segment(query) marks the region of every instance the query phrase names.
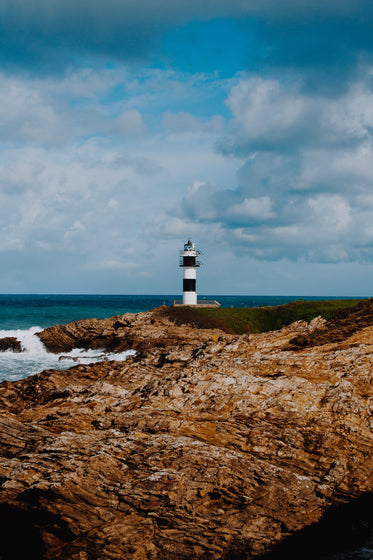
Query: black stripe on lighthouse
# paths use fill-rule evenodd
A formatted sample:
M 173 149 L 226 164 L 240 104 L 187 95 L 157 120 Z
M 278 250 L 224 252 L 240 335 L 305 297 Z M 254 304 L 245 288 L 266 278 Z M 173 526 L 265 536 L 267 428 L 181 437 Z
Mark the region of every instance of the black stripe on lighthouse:
M 186 292 L 192 292 L 196 291 L 196 279 L 188 279 L 184 278 L 183 281 L 183 291 Z
M 184 256 L 183 259 L 183 266 L 193 266 L 193 268 L 196 264 L 196 257 L 194 256 Z

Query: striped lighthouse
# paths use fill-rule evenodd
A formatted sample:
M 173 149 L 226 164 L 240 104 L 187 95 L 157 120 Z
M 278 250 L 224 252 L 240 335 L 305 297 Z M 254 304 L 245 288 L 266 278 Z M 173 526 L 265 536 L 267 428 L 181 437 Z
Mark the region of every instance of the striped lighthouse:
M 195 244 L 189 240 L 184 246 L 184 250 L 180 250 L 180 265 L 183 269 L 183 305 L 197 305 L 196 280 L 196 268 L 200 266 L 201 262 L 197 260 L 197 256 L 201 255 L 201 252 L 195 249 Z

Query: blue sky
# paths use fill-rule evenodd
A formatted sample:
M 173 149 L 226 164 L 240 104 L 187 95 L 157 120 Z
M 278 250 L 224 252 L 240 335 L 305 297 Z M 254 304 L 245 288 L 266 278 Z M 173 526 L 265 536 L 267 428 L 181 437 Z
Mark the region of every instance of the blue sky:
M 197 283 L 200 294 L 372 295 L 373 215 L 373 3 L 348 0 L 241 0 L 187 1 L 179 0 L 0 0 L 0 293 L 181 293 L 178 251 L 190 237 L 204 253 Z

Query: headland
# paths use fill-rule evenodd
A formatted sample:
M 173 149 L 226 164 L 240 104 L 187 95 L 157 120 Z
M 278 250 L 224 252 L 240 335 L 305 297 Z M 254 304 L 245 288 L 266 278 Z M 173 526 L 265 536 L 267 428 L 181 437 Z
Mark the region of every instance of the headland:
M 212 324 L 208 327 L 189 315 L 181 318 L 179 308 L 160 308 L 148 312 L 81 321 L 46 329 L 38 335 L 51 352 L 65 352 L 77 347 L 100 348 L 114 353 L 133 348 L 137 353 L 125 362 L 109 361 L 92 365 L 80 365 L 64 371 L 49 370 L 21 381 L 0 383 L 0 510 L 4 535 L 0 545 L 0 557 L 5 560 L 17 557 L 27 541 L 28 558 L 65 560 L 120 559 L 150 560 L 283 558 L 281 547 L 287 547 L 286 558 L 291 558 L 291 543 L 297 542 L 304 552 L 294 551 L 294 558 L 317 558 L 319 541 L 317 531 L 332 514 L 350 528 L 353 539 L 372 529 L 364 514 L 373 506 L 373 366 L 373 301 L 367 300 L 331 315 L 293 322 L 275 331 L 238 334 Z

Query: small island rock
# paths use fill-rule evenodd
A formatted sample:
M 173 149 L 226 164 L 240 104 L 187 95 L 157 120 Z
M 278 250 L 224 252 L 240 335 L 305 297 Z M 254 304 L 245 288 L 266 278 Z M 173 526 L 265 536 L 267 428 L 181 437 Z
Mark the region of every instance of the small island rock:
M 17 338 L 13 337 L 3 337 L 5 338 L 0 338 L 0 352 L 8 351 L 10 350 L 14 352 L 19 353 L 23 351 L 22 348 L 21 343 Z

